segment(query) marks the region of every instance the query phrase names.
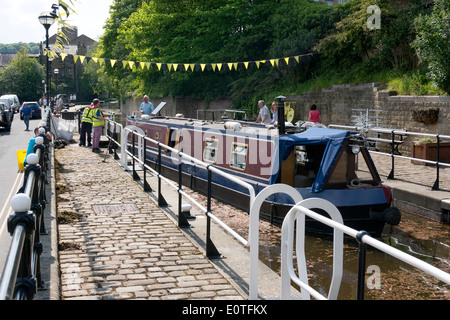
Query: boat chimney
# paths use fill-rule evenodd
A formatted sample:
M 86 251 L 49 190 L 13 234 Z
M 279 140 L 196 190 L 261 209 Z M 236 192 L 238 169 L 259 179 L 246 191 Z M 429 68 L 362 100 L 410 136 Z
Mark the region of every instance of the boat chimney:
M 280 136 L 285 134 L 285 124 L 284 99 L 286 99 L 286 97 L 281 95 L 277 97 L 276 96 L 277 102 L 277 106 L 278 112 L 277 110 L 278 120 L 278 124 L 279 134 Z

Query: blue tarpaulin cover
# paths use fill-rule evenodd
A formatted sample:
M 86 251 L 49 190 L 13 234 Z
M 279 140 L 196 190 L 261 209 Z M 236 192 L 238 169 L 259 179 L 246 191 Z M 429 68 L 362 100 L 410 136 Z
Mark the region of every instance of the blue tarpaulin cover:
M 295 146 L 302 145 L 307 145 L 322 144 L 326 145 L 319 172 L 318 172 L 314 183 L 311 188 L 311 192 L 319 192 L 323 190 L 323 186 L 345 142 L 345 138 L 353 132 L 347 130 L 343 130 L 323 128 L 318 128 L 312 127 L 303 132 L 295 134 L 280 136 L 279 141 L 275 148 L 275 155 L 278 155 L 279 159 L 278 166 L 282 163 L 282 160 L 286 159 L 292 151 Z M 280 170 L 273 170 L 274 173 L 271 177 L 270 184 L 276 183 Z

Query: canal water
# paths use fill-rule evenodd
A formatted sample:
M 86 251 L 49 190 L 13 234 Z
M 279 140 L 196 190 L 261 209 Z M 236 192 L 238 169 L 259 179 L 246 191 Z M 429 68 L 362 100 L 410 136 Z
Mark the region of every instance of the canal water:
M 450 286 L 419 270 L 378 250 L 367 246 L 365 300 L 450 300 Z M 427 262 L 444 271 L 450 272 L 450 225 L 427 219 L 417 215 L 402 211 L 402 222 L 396 227 L 386 226 L 379 240 Z M 306 253 L 309 284 L 325 296 L 328 292 L 331 280 L 332 270 L 333 246 L 331 238 L 326 237 L 306 236 Z M 260 227 L 260 259 L 273 270 L 280 274 L 280 256 L 281 228 L 261 220 Z M 356 242 L 352 239 L 346 239 L 344 247 L 344 271 L 338 300 L 356 300 L 357 287 L 358 247 Z M 248 214 L 229 205 L 212 200 L 212 212 L 243 237 L 248 239 Z M 123 124 L 125 120 L 117 108 L 103 108 L 116 114 L 116 121 Z M 206 197 L 192 191 L 185 190 L 195 199 L 202 203 L 206 203 Z

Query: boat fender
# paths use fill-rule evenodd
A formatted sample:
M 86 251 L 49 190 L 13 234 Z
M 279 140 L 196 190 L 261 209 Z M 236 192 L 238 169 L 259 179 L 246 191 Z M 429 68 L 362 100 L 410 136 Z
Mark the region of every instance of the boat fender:
M 224 125 L 224 127 L 226 130 L 230 130 L 239 131 L 241 128 L 242 127 L 240 123 L 238 122 L 231 121 L 227 121 Z
M 378 221 L 382 221 L 390 225 L 395 226 L 399 224 L 401 219 L 401 213 L 399 209 L 396 207 L 392 206 L 381 212 L 370 212 L 370 217 L 374 220 Z

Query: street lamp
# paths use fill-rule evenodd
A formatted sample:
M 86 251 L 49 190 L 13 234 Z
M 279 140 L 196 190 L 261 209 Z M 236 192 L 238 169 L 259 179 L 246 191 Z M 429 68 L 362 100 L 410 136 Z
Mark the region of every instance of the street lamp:
M 49 105 L 50 101 L 50 78 L 49 74 L 50 72 L 49 59 L 48 52 L 50 48 L 49 47 L 49 33 L 48 31 L 52 24 L 54 23 L 55 19 L 55 15 L 48 11 L 44 11 L 38 16 L 39 21 L 44 27 L 46 31 L 46 48 L 47 52 L 46 59 L 46 69 L 47 91 L 47 105 Z

